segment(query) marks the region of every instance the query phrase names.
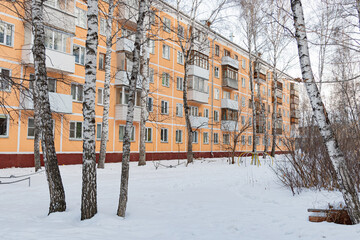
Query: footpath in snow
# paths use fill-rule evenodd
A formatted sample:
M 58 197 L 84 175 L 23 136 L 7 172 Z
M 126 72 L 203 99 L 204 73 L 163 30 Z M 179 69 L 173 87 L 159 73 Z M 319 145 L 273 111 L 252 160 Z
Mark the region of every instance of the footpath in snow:
M 116 216 L 119 193 L 121 163 L 106 164 L 105 169 L 98 170 L 98 214 L 92 219 L 80 222 L 81 174 L 81 165 L 61 166 L 60 168 L 66 193 L 67 212 L 47 215 L 49 202 L 48 190 L 45 172 L 31 176 L 31 187 L 25 182 L 7 185 L 0 185 L 0 240 L 46 240 L 61 239 L 112 240 L 116 239 L 127 240 L 145 239 L 164 240 L 221 240 L 270 239 L 283 240 L 302 239 L 344 239 L 351 240 L 360 239 L 360 225 L 347 226 L 330 223 L 309 223 L 307 209 L 343 200 L 340 193 L 334 192 L 305 190 L 300 195 L 292 196 L 291 191 L 281 186 L 268 163 L 258 167 L 249 165 L 249 159 L 246 165 L 229 165 L 225 159 L 209 159 L 207 160 L 197 160 L 187 167 L 183 164 L 174 168 L 166 168 L 161 166 L 156 170 L 152 162 L 147 162 L 146 166 L 138 167 L 136 163 L 131 163 L 127 214 L 125 219 Z M 0 177 L 33 173 L 33 168 L 13 168 L 9 169 L 0 169 Z M 163 161 L 162 165 L 176 165 L 178 161 Z

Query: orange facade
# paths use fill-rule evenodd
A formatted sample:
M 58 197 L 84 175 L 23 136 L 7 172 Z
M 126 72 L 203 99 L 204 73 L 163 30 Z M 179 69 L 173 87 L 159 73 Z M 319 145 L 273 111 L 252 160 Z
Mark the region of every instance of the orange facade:
M 200 50 L 198 56 L 203 56 L 205 61 L 193 62 L 188 100 L 194 125 L 200 124 L 196 130 L 196 140 L 193 144 L 193 150 L 197 156 L 219 156 L 228 152 L 228 138 L 231 142 L 231 124 L 236 124 L 239 130 L 253 113 L 248 104 L 252 94 L 249 87 L 249 63 L 246 51 L 222 36 L 209 32 L 207 38 L 208 49 L 204 51 Z M 68 0 L 66 6 L 62 6 L 55 0 L 52 6 L 46 6 L 44 10 L 59 17 L 60 21 L 47 22 L 47 57 L 48 77 L 52 79 L 50 92 L 54 106 L 53 114 L 56 150 L 65 163 L 80 163 L 82 150 L 81 132 L 82 112 L 82 85 L 85 79 L 85 73 L 83 60 L 86 35 L 86 25 L 83 20 L 86 15 L 86 4 L 81 1 Z M 156 12 L 157 17 L 148 36 L 153 40 L 148 49 L 150 74 L 149 94 L 152 104 L 149 115 L 146 149 L 150 159 L 185 157 L 187 132 L 182 104 L 181 80 L 184 76 L 184 67 L 178 55 L 181 50 L 176 41 L 178 37 L 173 29 L 178 29 L 176 16 L 162 10 Z M 31 101 L 21 94 L 21 87 L 7 86 L 3 80 L 0 84 L 0 101 L 3 106 L 0 110 L 0 167 L 31 165 L 33 157 L 33 130 Z M 31 40 L 32 36 L 30 27 L 14 9 L 12 3 L 2 3 L 0 10 L 0 69 L 3 77 L 9 77 L 28 88 L 34 70 L 31 57 Z M 121 38 L 121 34 L 133 30 L 130 21 L 123 25 L 115 24 L 113 33 L 118 32 L 118 39 L 113 46 L 111 67 L 112 71 L 110 102 L 109 135 L 107 151 L 114 161 L 118 160 L 122 151 L 122 127 L 125 123 L 127 84 L 124 78 L 130 69 L 130 63 L 127 57 L 131 52 L 126 45 L 133 40 Z M 297 91 L 297 85 L 288 77 L 281 80 L 278 99 L 282 122 L 279 128 L 282 136 L 289 136 L 295 118 Z M 272 75 L 270 66 L 264 62 L 258 70 L 261 100 L 268 111 L 266 126 L 271 123 L 272 103 L 273 97 L 271 93 Z M 98 56 L 96 122 L 100 124 L 102 120 L 102 90 L 104 86 L 105 73 L 102 59 L 105 53 L 105 36 L 100 22 Z M 252 128 L 247 128 L 236 150 L 240 152 L 252 150 Z M 137 153 L 139 144 L 139 120 L 135 116 L 133 141 L 131 145 L 132 153 Z M 258 151 L 264 150 L 264 134 L 260 133 Z M 187 23 L 186 16 L 182 15 L 181 25 L 186 29 Z M 170 24 L 171 32 L 164 31 L 164 23 Z M 285 150 L 279 141 L 278 151 Z M 200 30 L 206 26 L 196 23 Z M 140 108 L 136 106 L 135 115 L 139 112 Z M 95 148 L 99 150 L 99 139 Z M 66 161 L 72 157 L 77 161 Z M 106 6 L 106 2 L 101 2 L 101 6 Z M 234 120 L 235 114 L 238 119 Z

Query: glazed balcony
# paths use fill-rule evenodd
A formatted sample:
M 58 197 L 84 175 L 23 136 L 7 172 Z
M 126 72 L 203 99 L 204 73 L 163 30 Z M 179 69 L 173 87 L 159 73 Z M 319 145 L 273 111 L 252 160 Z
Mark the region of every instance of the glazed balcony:
M 209 70 L 198 66 L 193 64 L 191 65 L 189 65 L 188 70 L 188 75 L 191 76 L 191 75 L 201 77 L 199 78 L 207 79 L 208 81 L 209 77 Z
M 223 87 L 233 89 L 238 90 L 238 82 L 237 80 L 226 77 L 223 77 L 222 81 L 222 85 Z
M 208 103 L 209 94 L 204 92 L 192 89 L 189 89 L 188 92 L 188 101 L 192 101 L 200 103 Z

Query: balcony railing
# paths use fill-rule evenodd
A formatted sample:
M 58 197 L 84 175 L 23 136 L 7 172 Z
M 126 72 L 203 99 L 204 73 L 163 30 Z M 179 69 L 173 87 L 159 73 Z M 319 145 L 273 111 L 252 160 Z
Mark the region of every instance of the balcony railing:
M 238 101 L 230 99 L 221 99 L 221 108 L 223 108 L 235 110 L 237 111 L 238 109 Z
M 238 130 L 238 125 L 237 121 L 233 120 L 222 120 L 221 123 L 221 130 L 224 131 L 233 131 Z
M 126 120 L 127 116 L 128 105 L 126 104 L 116 104 L 115 107 L 115 120 Z M 135 106 L 134 109 L 134 117 L 133 121 L 138 122 L 140 121 L 141 112 L 141 108 L 137 106 Z
M 191 126 L 193 128 L 208 128 L 208 123 L 209 119 L 207 117 L 193 116 L 188 117 L 190 118 Z
M 297 118 L 290 117 L 292 118 L 289 120 L 291 120 L 290 123 L 293 124 L 298 124 L 299 123 L 299 119 Z
M 237 80 L 225 77 L 223 77 L 222 84 L 223 88 L 224 87 L 230 88 L 238 90 L 238 82 Z
M 71 114 L 72 112 L 72 96 L 70 95 L 63 94 L 51 92 L 49 92 L 49 96 L 50 108 L 52 112 L 67 114 Z M 34 105 L 32 97 L 33 97 L 31 92 L 29 91 L 24 91 L 24 92 L 20 94 L 20 108 L 26 110 L 34 110 Z
M 131 72 L 125 71 L 118 71 L 115 75 L 115 85 L 122 85 L 129 86 L 129 79 L 131 76 Z M 143 79 L 139 74 L 138 77 L 136 85 L 137 88 L 142 88 L 142 79 Z M 149 89 L 149 83 L 147 83 L 146 89 Z
M 188 70 L 188 75 L 190 76 L 192 75 L 200 77 L 204 79 L 209 79 L 209 70 L 204 68 L 202 68 L 196 65 L 189 65 Z
M 228 56 L 224 56 L 223 58 L 222 56 L 222 65 L 228 65 L 236 69 L 239 69 L 239 61 Z
M 46 67 L 51 70 L 61 72 L 70 73 L 74 73 L 75 71 L 75 56 L 71 55 L 71 54 L 58 51 L 46 48 Z M 34 64 L 34 60 L 32 50 L 32 44 L 27 44 L 23 46 L 22 51 L 22 60 L 24 64 L 28 64 L 32 65 Z
M 208 103 L 209 94 L 207 93 L 192 89 L 189 89 L 188 92 L 188 99 L 189 101 L 193 101 L 201 103 Z
M 291 96 L 290 101 L 291 104 L 298 105 L 299 104 L 299 100 L 298 97 L 295 97 Z

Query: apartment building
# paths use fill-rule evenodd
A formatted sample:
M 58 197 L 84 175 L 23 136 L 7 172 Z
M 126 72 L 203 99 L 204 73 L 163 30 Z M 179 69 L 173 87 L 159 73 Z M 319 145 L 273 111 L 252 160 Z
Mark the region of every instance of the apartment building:
M 211 30 L 207 24 L 196 22 L 196 31 L 206 32 L 205 41 L 201 48 L 194 46 L 192 63 L 189 68 L 189 79 L 188 102 L 190 106 L 191 124 L 194 130 L 193 137 L 193 149 L 196 158 L 227 155 L 232 133 L 246 124 L 252 117 L 248 53 L 238 45 Z M 85 57 L 86 23 L 86 3 L 80 0 L 68 0 L 64 2 L 56 0 L 45 1 L 46 44 L 47 64 L 50 102 L 53 116 L 56 149 L 60 164 L 82 163 L 82 114 L 83 86 L 85 79 L 84 61 Z M 148 103 L 149 119 L 146 125 L 146 138 L 147 160 L 186 158 L 186 143 L 187 135 L 182 97 L 183 95 L 184 59 L 180 48 L 175 40 L 179 31 L 186 32 L 189 20 L 185 13 L 177 18 L 175 9 L 159 0 L 154 6 L 154 17 L 150 18 L 152 29 L 158 29 L 155 34 L 149 32 L 149 96 Z M 25 11 L 20 11 L 20 15 L 11 9 L 11 3 L 2 3 L 10 7 L 0 7 L 0 100 L 3 106 L 0 110 L 0 167 L 23 166 L 33 166 L 33 141 L 34 135 L 33 102 L 28 92 L 31 91 L 33 75 L 32 37 L 31 26 L 22 17 Z M 252 127 L 256 127 L 258 134 L 258 151 L 263 150 L 265 141 L 269 141 L 269 150 L 271 145 L 270 136 L 267 140 L 263 137 L 265 130 L 271 132 L 272 103 L 276 97 L 278 104 L 278 123 L 275 130 L 280 137 L 277 145 L 277 151 L 286 151 L 281 141 L 281 137 L 289 136 L 298 122 L 298 84 L 289 76 L 281 72 L 274 96 L 271 90 L 273 83 L 271 66 L 259 58 L 253 69 L 256 81 L 255 92 L 255 105 L 257 109 L 267 109 L 264 117 L 257 116 L 257 126 L 251 126 L 243 134 L 236 150 L 242 152 L 252 150 Z M 114 27 L 114 32 L 118 32 L 118 38 L 112 49 L 110 101 L 109 136 L 107 147 L 107 162 L 120 161 L 127 108 L 128 94 L 128 83 L 127 76 L 132 66 L 130 59 L 134 43 L 131 35 L 135 23 L 132 16 L 125 21 L 119 21 Z M 99 16 L 99 35 L 96 108 L 96 149 L 99 150 L 103 107 L 103 90 L 105 75 L 105 18 Z M 140 97 L 140 85 L 139 83 L 134 114 L 134 126 L 131 135 L 131 160 L 137 160 L 139 145 Z M 125 17 L 130 15 L 124 6 L 119 6 L 117 10 Z M 7 84 L 6 78 L 10 78 L 20 83 L 17 87 Z M 102 6 L 106 6 L 106 1 L 102 1 Z M 22 91 L 21 86 L 27 89 Z

